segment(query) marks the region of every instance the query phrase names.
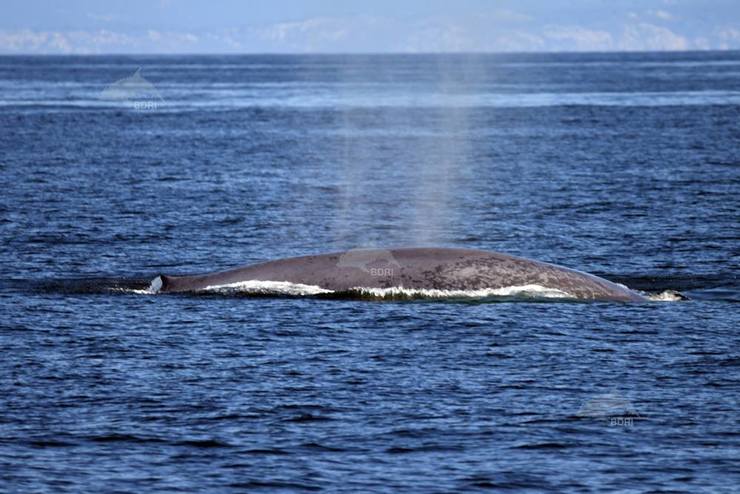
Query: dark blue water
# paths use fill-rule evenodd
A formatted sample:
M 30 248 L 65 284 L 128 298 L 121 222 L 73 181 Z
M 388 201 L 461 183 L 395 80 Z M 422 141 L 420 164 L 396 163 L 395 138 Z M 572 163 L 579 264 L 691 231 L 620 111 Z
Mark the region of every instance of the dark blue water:
M 740 52 L 708 53 L 470 56 L 0 57 L 0 262 L 0 492 L 165 492 L 306 491 L 465 492 L 491 489 L 560 492 L 733 492 L 740 483 L 740 288 L 738 284 L 740 189 Z M 690 300 L 641 304 L 489 303 L 474 300 L 390 302 L 226 295 L 148 295 L 140 292 L 156 274 L 210 271 L 267 259 L 358 247 L 409 245 L 457 246 L 501 251 L 586 270 L 653 295 L 678 290 Z M 132 94 L 125 81 L 140 67 L 146 90 Z

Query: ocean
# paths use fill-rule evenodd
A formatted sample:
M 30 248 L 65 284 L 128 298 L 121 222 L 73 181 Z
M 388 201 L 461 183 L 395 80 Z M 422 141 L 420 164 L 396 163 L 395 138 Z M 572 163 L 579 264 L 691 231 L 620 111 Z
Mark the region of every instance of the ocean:
M 740 52 L 447 55 L 187 56 L 0 56 L 0 262 L 0 491 L 9 493 L 112 492 L 469 492 L 495 490 L 542 492 L 735 492 L 740 482 L 740 283 Z M 271 259 L 357 248 L 440 246 L 495 250 L 586 271 L 648 294 L 649 303 L 576 303 L 520 297 L 318 298 L 307 294 L 235 291 L 181 294 L 150 294 L 149 284 L 157 275 L 208 272 Z

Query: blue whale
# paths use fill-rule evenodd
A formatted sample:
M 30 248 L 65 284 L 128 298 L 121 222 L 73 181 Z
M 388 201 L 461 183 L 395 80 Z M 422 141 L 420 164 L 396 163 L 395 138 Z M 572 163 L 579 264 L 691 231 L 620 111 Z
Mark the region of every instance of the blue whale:
M 191 292 L 243 282 L 283 282 L 319 287 L 325 291 L 341 292 L 356 289 L 386 289 L 399 288 L 417 290 L 470 291 L 504 289 L 508 287 L 535 286 L 558 291 L 571 299 L 597 301 L 642 302 L 648 299 L 626 287 L 590 274 L 552 264 L 489 251 L 452 248 L 399 248 L 395 249 L 358 249 L 333 253 L 289 258 L 255 264 L 219 272 L 188 276 L 160 275 L 152 281 L 152 290 L 158 292 Z

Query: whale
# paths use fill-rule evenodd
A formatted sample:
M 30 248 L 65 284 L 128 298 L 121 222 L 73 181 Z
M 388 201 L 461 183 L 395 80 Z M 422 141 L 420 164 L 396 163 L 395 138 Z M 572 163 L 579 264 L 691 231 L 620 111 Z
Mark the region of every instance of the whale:
M 456 293 L 465 292 L 478 293 L 510 287 L 536 287 L 562 294 L 563 298 L 588 301 L 639 302 L 648 300 L 629 288 L 588 273 L 548 263 L 496 252 L 472 249 L 427 247 L 422 248 L 360 249 L 268 261 L 211 273 L 191 275 L 158 275 L 151 283 L 150 292 L 162 293 L 197 292 L 214 288 L 256 282 L 281 282 L 318 288 L 325 292 L 344 292 L 354 290 L 400 289 Z

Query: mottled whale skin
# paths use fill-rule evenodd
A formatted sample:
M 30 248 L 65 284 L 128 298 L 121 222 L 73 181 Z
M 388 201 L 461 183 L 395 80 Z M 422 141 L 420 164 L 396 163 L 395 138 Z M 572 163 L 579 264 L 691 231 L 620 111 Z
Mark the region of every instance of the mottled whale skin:
M 478 290 L 495 289 L 513 286 L 536 285 L 565 292 L 574 298 L 582 300 L 631 302 L 646 301 L 644 297 L 625 287 L 586 273 L 551 264 L 489 251 L 451 248 L 401 248 L 397 249 L 366 249 L 282 259 L 209 274 L 186 276 L 161 275 L 152 282 L 159 292 L 185 292 L 249 281 L 287 282 L 315 286 L 334 291 L 344 291 L 356 288 L 393 288 L 447 290 Z

